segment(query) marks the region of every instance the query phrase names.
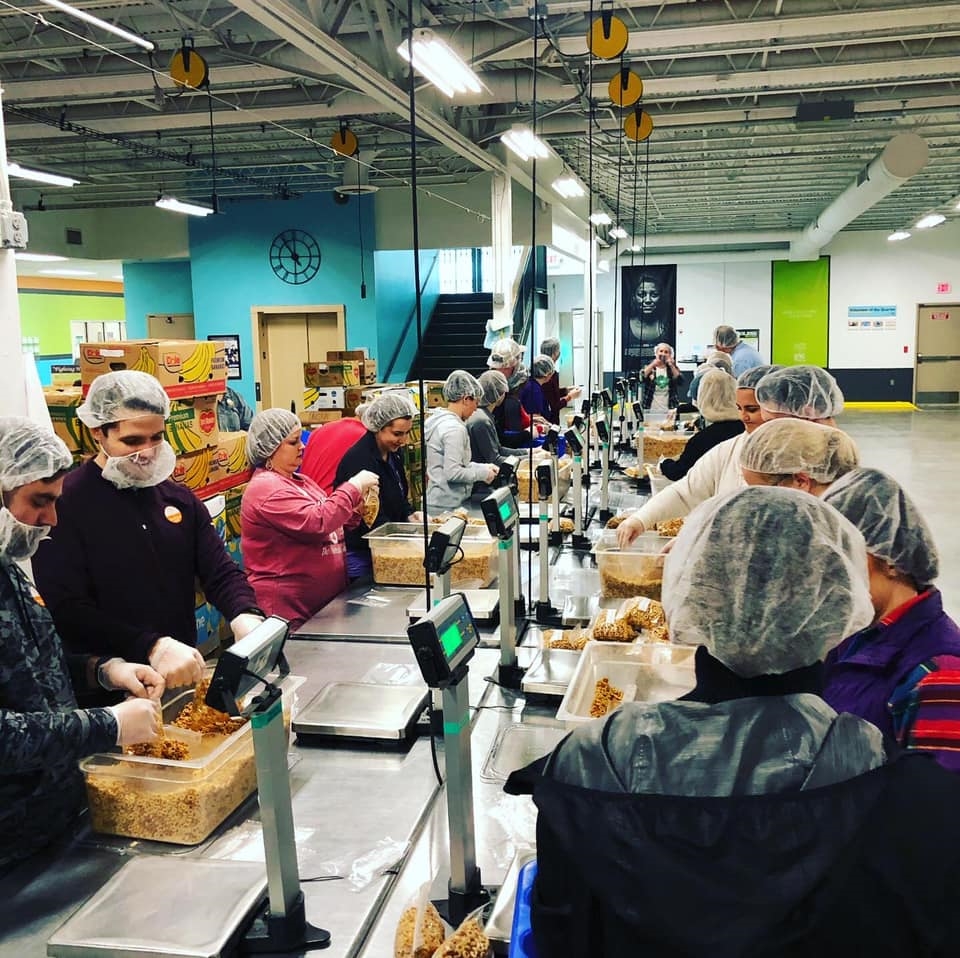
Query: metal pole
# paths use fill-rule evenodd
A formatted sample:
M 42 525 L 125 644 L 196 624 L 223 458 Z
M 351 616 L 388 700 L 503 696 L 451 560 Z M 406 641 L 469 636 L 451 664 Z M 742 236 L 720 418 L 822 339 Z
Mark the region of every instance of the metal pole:
M 465 678 L 443 689 L 444 739 L 451 872 L 450 879 L 450 891 L 455 894 L 466 895 L 477 891 L 477 871 L 476 862 L 468 690 L 468 684 Z
M 512 535 L 509 539 L 498 541 L 498 573 L 500 589 L 500 644 L 501 652 L 500 663 L 501 669 L 510 669 L 516 665 L 516 635 L 513 580 L 515 559 L 513 545 L 514 539 Z

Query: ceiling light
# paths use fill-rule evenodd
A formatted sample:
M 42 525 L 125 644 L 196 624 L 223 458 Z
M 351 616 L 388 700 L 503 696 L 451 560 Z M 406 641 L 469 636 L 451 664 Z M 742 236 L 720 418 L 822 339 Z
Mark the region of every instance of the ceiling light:
M 69 177 L 26 168 L 15 162 L 9 162 L 7 166 L 8 174 L 13 177 L 21 178 L 54 185 L 69 187 L 76 185 L 79 181 Z
M 69 5 L 59 0 L 41 0 L 46 4 L 90 24 L 98 27 L 139 46 L 148 51 L 152 51 L 156 48 L 153 43 L 111 23 L 105 21 L 85 11 Z
M 96 276 L 96 271 L 63 268 L 55 268 L 51 269 L 38 270 L 39 275 L 64 276 L 76 277 L 87 276 Z
M 397 51 L 406 62 L 411 63 L 411 45 L 412 47 L 412 67 L 447 96 L 452 98 L 455 94 L 478 93 L 483 91 L 482 84 L 473 70 L 445 41 L 428 28 L 414 29 L 410 42 L 405 41 L 398 46 Z
M 891 233 L 887 238 L 888 241 L 892 242 L 896 242 L 911 238 L 911 232 L 903 230 L 898 230 Z
M 590 214 L 589 219 L 593 225 L 602 226 L 608 226 L 612 224 L 612 218 L 606 213 L 601 211 Z
M 19 251 L 15 251 L 15 260 L 22 262 L 57 262 L 66 261 L 68 257 L 51 254 L 32 253 Z
M 212 208 L 207 206 L 181 201 L 171 196 L 163 195 L 155 201 L 155 206 L 162 209 L 174 212 L 197 216 L 206 216 L 214 212 Z
M 915 228 L 920 229 L 928 229 L 939 225 L 944 222 L 946 218 L 943 214 L 936 213 L 932 213 L 924 216 L 915 224 Z
M 643 247 L 639 245 L 634 245 L 628 248 L 627 252 L 634 253 L 639 253 L 643 252 Z
M 572 199 L 581 197 L 585 195 L 585 190 L 576 178 L 569 174 L 566 174 L 555 180 L 552 184 L 553 190 L 566 199 Z
M 526 161 L 534 158 L 546 159 L 549 155 L 549 150 L 545 143 L 535 135 L 530 128 L 517 123 L 501 136 L 501 141 L 522 160 Z
M 618 225 L 609 230 L 609 237 L 619 240 L 622 239 L 626 239 L 628 235 L 627 231 Z

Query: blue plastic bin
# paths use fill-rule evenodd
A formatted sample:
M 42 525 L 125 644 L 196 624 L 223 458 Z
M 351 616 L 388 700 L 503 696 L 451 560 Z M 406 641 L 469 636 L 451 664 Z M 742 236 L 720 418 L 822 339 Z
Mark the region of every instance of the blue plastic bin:
M 537 860 L 533 859 L 521 867 L 518 878 L 509 947 L 508 958 L 537 958 L 538 954 L 534 942 L 531 924 L 531 900 L 534 881 L 537 873 Z

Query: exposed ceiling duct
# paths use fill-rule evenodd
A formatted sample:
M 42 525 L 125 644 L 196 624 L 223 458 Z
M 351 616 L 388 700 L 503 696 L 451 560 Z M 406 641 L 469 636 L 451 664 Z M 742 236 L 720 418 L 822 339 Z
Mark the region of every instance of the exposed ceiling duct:
M 831 241 L 836 234 L 926 166 L 929 154 L 926 141 L 916 133 L 901 133 L 889 141 L 883 150 L 834 201 L 830 203 L 791 245 L 790 259 L 794 261 L 817 259 L 821 249 Z

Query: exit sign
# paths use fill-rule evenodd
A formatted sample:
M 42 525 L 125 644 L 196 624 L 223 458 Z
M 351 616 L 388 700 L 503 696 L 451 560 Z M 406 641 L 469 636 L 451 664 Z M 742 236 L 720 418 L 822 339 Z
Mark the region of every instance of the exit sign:
M 948 294 L 952 292 L 952 287 L 951 283 L 947 282 L 942 282 L 937 284 L 937 290 L 936 290 L 938 294 Z

